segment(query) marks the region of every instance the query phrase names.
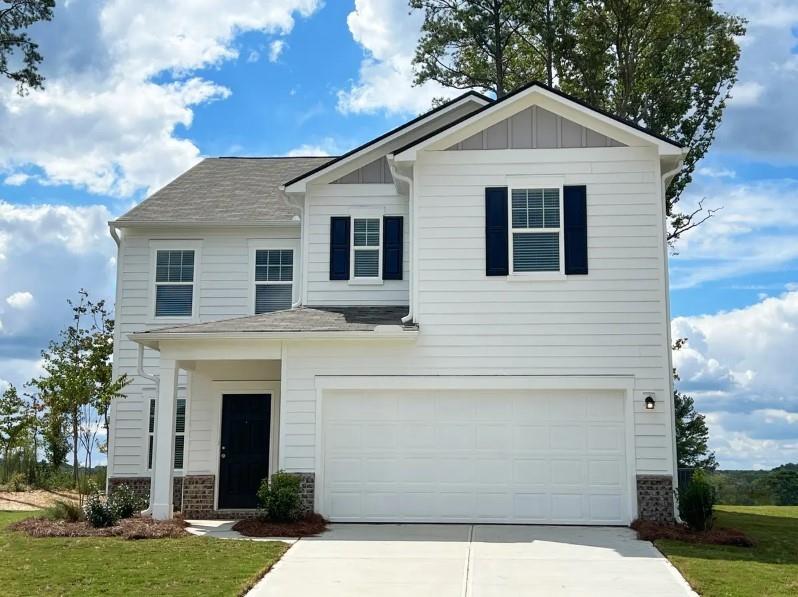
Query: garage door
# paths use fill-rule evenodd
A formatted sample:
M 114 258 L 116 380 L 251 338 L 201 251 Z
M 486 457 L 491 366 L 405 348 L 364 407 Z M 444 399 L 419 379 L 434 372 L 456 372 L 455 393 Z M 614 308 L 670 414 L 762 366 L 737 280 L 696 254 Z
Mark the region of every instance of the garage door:
M 492 392 L 375 390 L 371 391 L 324 391 L 322 402 L 322 431 L 321 512 L 333 521 L 536 523 L 575 524 L 627 524 L 629 520 L 623 393 L 606 391 Z

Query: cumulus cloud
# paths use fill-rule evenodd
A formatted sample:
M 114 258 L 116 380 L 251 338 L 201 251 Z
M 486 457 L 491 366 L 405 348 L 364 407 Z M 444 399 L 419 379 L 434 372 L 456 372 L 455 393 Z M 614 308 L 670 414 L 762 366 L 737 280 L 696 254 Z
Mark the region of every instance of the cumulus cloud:
M 795 349 L 798 344 L 798 291 L 792 290 L 775 297 L 770 297 L 746 308 L 700 316 L 675 318 L 672 327 L 674 337 L 688 337 L 687 346 L 674 353 L 674 364 L 680 376 L 679 388 L 695 397 L 700 411 L 707 415 L 712 444 L 723 467 L 771 467 L 794 459 L 798 449 L 798 372 L 794 365 Z
M 306 156 L 320 156 L 337 155 L 341 153 L 341 149 L 336 140 L 330 137 L 326 137 L 319 142 L 303 144 L 288 151 L 285 155 L 289 157 Z
M 390 113 L 420 113 L 429 109 L 434 99 L 440 97 L 452 97 L 458 94 L 457 90 L 448 89 L 432 81 L 417 88 L 412 85 L 413 77 L 412 60 L 423 20 L 422 13 L 415 11 L 408 15 L 408 6 L 406 0 L 355 0 L 355 10 L 348 15 L 347 23 L 354 40 L 363 47 L 365 55 L 360 67 L 358 80 L 351 83 L 350 88 L 338 91 L 338 110 L 344 113 L 371 113 L 379 111 Z
M 30 292 L 26 291 L 19 291 L 9 295 L 6 299 L 6 303 L 16 309 L 27 309 L 33 304 L 34 298 Z
M 106 3 L 78 2 L 59 4 L 54 22 L 40 25 L 35 32 L 45 56 L 44 72 L 47 77 L 46 89 L 20 99 L 9 83 L 0 84 L 0 167 L 15 174 L 32 164 L 42 170 L 42 183 L 78 185 L 94 193 L 128 196 L 140 189 L 154 190 L 199 160 L 199 150 L 190 140 L 179 137 L 176 128 L 191 126 L 195 106 L 227 97 L 231 91 L 204 78 L 192 76 L 193 72 L 237 57 L 234 40 L 241 32 L 250 31 L 284 35 L 291 31 L 296 17 L 310 16 L 320 5 L 322 0 L 228 0 L 222 12 L 214 0 L 194 0 L 188 3 L 175 0 L 110 0 Z M 53 139 L 51 131 L 58 131 L 58 139 Z
M 278 60 L 285 49 L 287 44 L 284 40 L 277 39 L 271 42 L 269 46 L 269 61 L 273 63 Z
M 29 180 L 30 176 L 22 172 L 19 172 L 8 176 L 4 179 L 3 183 L 10 186 L 20 186 L 24 184 Z

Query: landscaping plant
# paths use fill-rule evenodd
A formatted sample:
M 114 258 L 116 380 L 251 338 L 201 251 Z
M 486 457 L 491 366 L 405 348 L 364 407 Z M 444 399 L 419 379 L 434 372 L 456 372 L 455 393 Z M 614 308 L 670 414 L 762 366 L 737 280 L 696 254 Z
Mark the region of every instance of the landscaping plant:
M 146 507 L 145 501 L 141 497 L 137 496 L 127 484 L 122 484 L 114 489 L 108 500 L 108 505 L 118 519 L 123 519 L 128 518 L 141 511 Z
M 700 469 L 695 471 L 691 483 L 685 488 L 679 491 L 678 498 L 679 513 L 682 520 L 694 531 L 705 531 L 712 528 L 714 521 L 714 515 L 713 511 L 716 498 L 715 487 L 710 483 L 707 472 Z
M 297 476 L 281 471 L 277 472 L 263 480 L 257 494 L 265 515 L 268 520 L 279 522 L 290 522 L 298 520 L 301 515 L 300 480 Z
M 50 520 L 70 522 L 79 522 L 85 520 L 85 514 L 78 504 L 72 501 L 56 500 L 53 504 L 44 510 L 44 518 Z
M 119 520 L 112 505 L 108 500 L 104 500 L 95 484 L 91 481 L 90 489 L 83 507 L 86 518 L 90 525 L 96 528 L 102 528 L 112 526 Z

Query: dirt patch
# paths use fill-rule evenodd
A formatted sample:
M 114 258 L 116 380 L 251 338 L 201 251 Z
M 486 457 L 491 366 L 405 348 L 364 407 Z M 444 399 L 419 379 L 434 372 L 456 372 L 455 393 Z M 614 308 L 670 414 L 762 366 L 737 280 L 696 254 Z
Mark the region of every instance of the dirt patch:
M 13 492 L 0 492 L 0 510 L 7 511 L 32 511 L 46 508 L 50 506 L 56 501 L 78 501 L 79 494 L 69 491 L 29 490 L 31 491 Z
M 632 523 L 631 527 L 636 530 L 639 538 L 643 540 L 654 541 L 660 539 L 666 539 L 694 543 L 737 546 L 742 547 L 753 547 L 755 542 L 741 531 L 731 528 L 717 528 L 707 531 L 699 532 L 690 530 L 686 525 L 657 523 L 653 521 L 643 521 L 637 520 Z
M 189 534 L 185 530 L 186 523 L 180 519 L 163 521 L 142 517 L 135 517 L 122 520 L 114 526 L 105 528 L 93 528 L 86 522 L 75 522 L 55 521 L 42 518 L 30 518 L 11 524 L 9 529 L 24 533 L 32 537 L 119 537 L 130 540 L 185 537 Z
M 318 514 L 312 514 L 296 522 L 284 523 L 275 522 L 259 519 L 248 519 L 239 521 L 233 526 L 233 530 L 240 532 L 243 536 L 254 537 L 301 537 L 317 535 L 325 531 L 327 527 L 328 521 Z

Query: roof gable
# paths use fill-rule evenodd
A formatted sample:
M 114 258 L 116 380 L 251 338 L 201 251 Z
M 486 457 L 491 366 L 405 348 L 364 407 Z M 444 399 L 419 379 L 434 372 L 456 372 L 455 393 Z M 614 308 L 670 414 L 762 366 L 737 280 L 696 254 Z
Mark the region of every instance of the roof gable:
M 571 123 L 588 129 L 594 134 L 605 136 L 619 144 L 632 146 L 651 145 L 657 146 L 661 155 L 682 155 L 682 146 L 674 141 L 638 125 L 588 105 L 576 98 L 538 82 L 533 82 L 474 112 L 445 125 L 397 149 L 393 154 L 396 161 L 411 161 L 415 159 L 415 152 L 423 149 L 443 150 L 462 143 L 480 131 L 489 128 L 534 106 L 563 118 Z

